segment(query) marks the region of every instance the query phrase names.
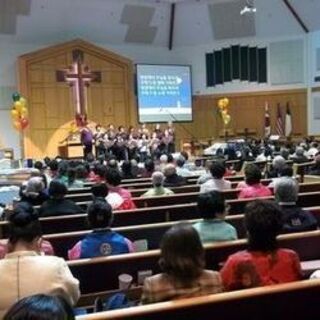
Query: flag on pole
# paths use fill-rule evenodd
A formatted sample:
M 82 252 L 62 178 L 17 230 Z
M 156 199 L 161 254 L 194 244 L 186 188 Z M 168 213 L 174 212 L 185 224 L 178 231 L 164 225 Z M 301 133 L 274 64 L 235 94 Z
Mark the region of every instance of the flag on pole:
M 289 103 L 288 101 L 287 104 L 286 108 L 285 125 L 285 134 L 286 136 L 290 136 L 292 132 L 292 117 L 290 108 Z
M 283 118 L 281 112 L 280 104 L 279 103 L 277 107 L 277 111 L 276 128 L 276 134 L 280 136 L 283 136 L 284 134 L 284 123 Z
M 270 119 L 269 106 L 267 101 L 265 104 L 265 114 L 264 125 L 265 137 L 269 137 L 271 134 L 271 123 Z

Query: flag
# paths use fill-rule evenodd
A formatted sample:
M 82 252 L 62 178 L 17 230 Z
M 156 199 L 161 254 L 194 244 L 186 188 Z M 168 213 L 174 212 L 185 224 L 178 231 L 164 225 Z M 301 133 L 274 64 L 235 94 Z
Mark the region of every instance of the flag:
M 280 136 L 283 136 L 284 134 L 284 125 L 283 118 L 281 112 L 280 104 L 279 103 L 277 107 L 277 111 L 276 128 L 276 134 Z
M 292 117 L 290 109 L 289 102 L 287 102 L 286 110 L 285 123 L 285 134 L 286 136 L 290 136 L 292 132 Z
M 269 106 L 267 101 L 265 104 L 265 116 L 264 125 L 265 137 L 269 137 L 271 134 L 271 124 L 270 119 Z

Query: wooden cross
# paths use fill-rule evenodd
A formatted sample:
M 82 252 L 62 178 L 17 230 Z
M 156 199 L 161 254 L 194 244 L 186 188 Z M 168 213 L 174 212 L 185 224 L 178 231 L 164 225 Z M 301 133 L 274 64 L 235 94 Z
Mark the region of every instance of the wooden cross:
M 73 66 L 66 70 L 60 70 L 56 71 L 56 77 L 58 82 L 67 82 L 73 89 L 76 108 L 76 114 L 84 116 L 87 114 L 87 108 L 86 89 L 90 84 L 92 82 L 101 82 L 101 71 L 90 71 L 88 67 L 83 62 L 83 52 L 80 50 L 75 50 L 72 52 L 73 56 Z

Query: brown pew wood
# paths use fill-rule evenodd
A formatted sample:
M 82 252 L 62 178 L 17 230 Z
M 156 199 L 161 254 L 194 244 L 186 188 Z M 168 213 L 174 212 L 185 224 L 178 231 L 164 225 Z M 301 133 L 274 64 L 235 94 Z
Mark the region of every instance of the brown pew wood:
M 158 223 L 153 224 L 141 225 L 126 227 L 113 228 L 113 230 L 133 241 L 145 239 L 148 241 L 148 246 L 149 250 L 158 249 L 160 244 L 161 239 L 164 233 L 174 225 L 178 222 L 176 221 L 172 222 Z M 67 259 L 67 250 L 69 249 L 89 233 L 92 231 L 88 230 L 86 231 L 53 234 L 44 236 L 44 238 L 50 242 L 54 248 L 56 255 Z M 226 217 L 226 221 L 235 227 L 238 233 L 238 238 L 246 238 L 246 231 L 244 227 L 243 220 L 243 215 L 235 215 Z M 186 220 L 183 222 L 189 223 L 193 223 L 201 221 L 201 219 L 194 219 L 192 220 Z
M 138 271 L 147 270 L 152 270 L 154 274 L 160 272 L 158 261 L 160 254 L 160 250 L 151 250 L 143 253 L 136 253 L 114 256 L 90 259 L 85 259 L 73 261 L 69 261 L 68 264 L 74 276 L 80 280 L 81 288 L 81 292 L 84 294 L 116 289 L 118 286 L 118 275 L 125 273 L 130 273 L 136 280 Z M 320 255 L 319 249 L 320 245 L 320 230 L 302 233 L 283 235 L 279 236 L 279 242 L 280 246 L 294 250 L 299 254 L 301 261 L 307 261 L 319 259 Z M 232 241 L 205 245 L 207 268 L 212 269 L 218 269 L 220 263 L 226 260 L 228 256 L 240 250 L 244 250 L 247 246 L 247 240 Z
M 277 285 L 218 294 L 186 299 L 165 302 L 112 311 L 98 313 L 77 317 L 77 320 L 115 320 L 119 319 L 124 320 L 178 320 L 182 319 L 193 320 L 210 320 L 217 318 L 226 320 L 243 319 L 254 320 L 307 319 L 309 320 L 318 318 L 318 311 L 317 307 L 320 290 L 320 280 L 307 280 Z
M 115 211 L 114 218 L 114 227 L 142 224 L 147 224 L 159 222 L 195 219 L 199 217 L 195 202 L 190 203 L 169 205 L 122 211 Z M 71 215 L 54 217 L 40 218 L 44 234 L 82 230 L 87 230 L 88 226 L 86 222 L 86 214 L 79 214 L 75 215 Z M 301 193 L 299 196 L 299 205 L 303 207 L 312 207 L 320 205 L 320 193 L 314 192 L 309 193 Z M 253 199 L 237 200 L 228 200 L 227 202 L 230 207 L 229 214 L 240 214 L 244 212 L 245 205 Z M 0 223 L 0 234 L 2 238 L 8 237 L 8 224 L 5 220 Z M 196 201 L 196 196 L 193 200 Z
M 179 221 L 173 221 L 169 222 L 159 223 L 114 228 L 112 229 L 133 241 L 144 239 L 148 240 L 148 247 L 150 250 L 159 248 L 160 241 L 164 233 L 171 227 Z M 89 233 L 92 231 L 90 230 L 83 231 L 53 234 L 44 236 L 44 238 L 52 244 L 55 250 L 55 255 L 62 257 L 67 258 L 67 250 L 69 249 Z M 237 231 L 239 239 L 246 238 L 246 232 L 243 221 L 244 215 L 233 215 L 225 217 L 227 222 L 234 226 Z M 313 213 L 320 226 L 320 207 L 316 207 L 308 209 Z M 184 220 L 184 222 L 193 223 L 201 221 L 201 219 L 194 219 L 190 220 Z

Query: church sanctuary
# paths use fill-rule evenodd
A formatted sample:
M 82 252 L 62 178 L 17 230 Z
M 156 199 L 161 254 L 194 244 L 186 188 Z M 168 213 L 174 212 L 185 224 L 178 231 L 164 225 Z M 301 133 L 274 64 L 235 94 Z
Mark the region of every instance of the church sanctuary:
M 0 0 L 0 320 L 288 320 L 319 320 L 320 279 L 320 0 Z

